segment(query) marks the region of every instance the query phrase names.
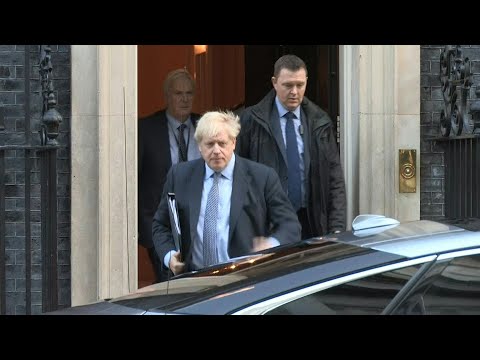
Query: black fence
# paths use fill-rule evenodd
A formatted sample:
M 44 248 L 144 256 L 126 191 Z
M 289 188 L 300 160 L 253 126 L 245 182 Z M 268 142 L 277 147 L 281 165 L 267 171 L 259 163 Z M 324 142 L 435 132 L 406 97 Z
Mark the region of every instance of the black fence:
M 480 181 L 480 137 L 476 136 L 461 136 L 444 140 L 445 150 L 445 217 L 453 219 L 480 218 L 480 193 L 479 189 Z
M 11 211 L 6 211 L 5 200 L 16 191 L 18 196 L 24 198 L 23 216 L 19 216 L 17 211 L 15 216 L 24 219 L 24 231 L 19 232 L 24 234 L 25 314 L 32 314 L 32 280 L 39 280 L 38 265 L 33 272 L 32 259 L 32 227 L 32 219 L 36 222 L 40 220 L 41 226 L 40 242 L 41 254 L 41 296 L 42 312 L 58 309 L 57 249 L 57 151 L 59 147 L 55 139 L 58 135 L 58 126 L 61 121 L 61 117 L 55 109 L 56 102 L 51 78 L 52 68 L 50 58 L 50 46 L 40 45 L 40 53 L 39 64 L 43 104 L 41 124 L 39 130 L 40 140 L 32 138 L 30 102 L 30 81 L 31 77 L 30 46 L 25 45 L 24 73 L 25 105 L 24 127 L 25 131 L 25 143 L 20 145 L 5 144 L 0 137 L 0 314 L 12 314 L 14 311 L 8 311 L 8 298 L 7 283 L 10 264 L 6 262 L 8 246 L 6 239 L 6 227 L 13 216 Z M 10 151 L 20 152 L 24 155 L 17 157 L 16 162 L 20 158 L 24 159 L 23 165 L 25 177 L 23 191 L 16 187 L 6 184 L 6 154 Z M 38 197 L 38 190 L 32 184 L 32 176 L 40 174 L 39 184 L 40 198 L 40 219 L 36 217 L 38 213 L 37 209 L 32 206 L 32 198 Z M 0 103 L 0 135 L 5 130 L 5 117 L 3 109 Z M 20 167 L 17 162 L 16 167 Z
M 446 45 L 440 54 L 440 75 L 441 89 L 443 96 L 443 108 L 440 114 L 440 128 L 442 137 L 438 139 L 444 146 L 445 176 L 445 217 L 451 219 L 480 218 L 480 194 L 479 190 L 480 172 L 480 96 L 479 86 L 475 86 L 476 98 L 471 97 L 472 88 L 474 81 L 472 62 L 464 53 L 464 49 L 459 45 Z

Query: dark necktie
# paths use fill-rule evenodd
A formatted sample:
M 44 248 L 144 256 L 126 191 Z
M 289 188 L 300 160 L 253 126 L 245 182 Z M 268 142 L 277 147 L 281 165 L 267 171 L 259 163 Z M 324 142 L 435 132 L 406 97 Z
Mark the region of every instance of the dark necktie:
M 286 119 L 286 126 L 285 130 L 286 138 L 286 150 L 288 166 L 288 196 L 295 210 L 298 211 L 301 206 L 301 186 L 300 165 L 299 167 L 300 160 L 293 120 L 296 116 L 291 112 L 287 112 L 284 116 Z
M 218 214 L 219 192 L 218 182 L 221 174 L 215 171 L 214 175 L 213 184 L 208 195 L 204 218 L 203 241 L 203 251 L 204 267 L 218 263 L 217 246 L 217 222 Z
M 179 134 L 178 138 L 179 158 L 179 162 L 187 161 L 187 148 L 184 137 L 184 129 L 186 128 L 186 124 L 181 124 L 178 128 Z

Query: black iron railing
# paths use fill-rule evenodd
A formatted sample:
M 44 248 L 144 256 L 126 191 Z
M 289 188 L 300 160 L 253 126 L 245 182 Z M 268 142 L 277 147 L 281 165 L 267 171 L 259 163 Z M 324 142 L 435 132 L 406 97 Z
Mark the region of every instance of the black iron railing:
M 6 231 L 7 222 L 5 205 L 6 193 L 6 171 L 5 152 L 12 150 L 24 153 L 24 168 L 25 174 L 24 191 L 25 283 L 25 313 L 30 315 L 32 306 L 32 234 L 31 227 L 32 205 L 31 201 L 32 193 L 32 184 L 31 180 L 33 161 L 39 158 L 40 162 L 41 243 L 42 289 L 42 312 L 54 310 L 58 307 L 57 250 L 57 176 L 56 165 L 58 144 L 56 140 L 60 123 L 62 118 L 56 109 L 56 102 L 52 80 L 51 49 L 49 45 L 41 45 L 39 62 L 41 87 L 43 105 L 40 129 L 40 144 L 35 144 L 31 136 L 30 85 L 30 46 L 25 44 L 24 78 L 25 84 L 25 115 L 24 119 L 25 143 L 20 145 L 6 144 L 2 134 L 5 130 L 4 121 L 4 108 L 0 105 L 0 314 L 13 314 L 15 310 L 7 311 L 7 298 Z
M 445 167 L 445 217 L 452 219 L 480 218 L 480 193 L 479 189 L 480 179 L 480 136 L 466 135 L 443 140 L 445 151 L 444 155 Z
M 477 99 L 470 98 L 471 87 L 474 85 L 470 59 L 464 56 L 460 45 L 446 45 L 440 56 L 440 77 L 444 102 L 444 106 L 440 116 L 440 127 L 442 138 L 436 138 L 444 145 L 445 179 L 445 217 L 452 219 L 480 218 L 480 193 L 479 189 L 480 179 L 480 102 L 478 98 L 480 94 L 478 85 L 476 91 Z
M 471 68 L 471 62 L 469 58 L 463 56 L 463 50 L 460 45 L 446 45 L 440 55 L 440 76 L 444 105 L 440 115 L 440 125 L 442 136 L 447 137 L 473 134 L 480 125 L 478 101 L 474 101 L 472 105 L 469 100 L 470 90 L 473 84 L 473 74 Z M 480 95 L 477 89 L 477 96 Z

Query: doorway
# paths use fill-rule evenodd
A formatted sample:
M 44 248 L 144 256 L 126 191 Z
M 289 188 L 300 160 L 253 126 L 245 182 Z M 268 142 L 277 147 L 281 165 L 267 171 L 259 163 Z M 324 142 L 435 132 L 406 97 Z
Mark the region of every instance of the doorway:
M 308 69 L 308 83 L 305 95 L 327 112 L 332 120 L 336 130 L 339 111 L 339 60 L 338 45 L 138 45 L 138 113 L 141 118 L 165 107 L 162 86 L 163 80 L 169 71 L 179 68 L 186 68 L 196 78 L 196 92 L 193 111 L 201 114 L 212 109 L 226 109 L 235 110 L 244 106 L 250 106 L 261 100 L 272 87 L 271 80 L 275 60 L 285 54 L 296 54 L 304 60 Z M 146 250 L 139 245 L 138 254 L 138 288 L 143 287 L 153 283 L 155 276 Z

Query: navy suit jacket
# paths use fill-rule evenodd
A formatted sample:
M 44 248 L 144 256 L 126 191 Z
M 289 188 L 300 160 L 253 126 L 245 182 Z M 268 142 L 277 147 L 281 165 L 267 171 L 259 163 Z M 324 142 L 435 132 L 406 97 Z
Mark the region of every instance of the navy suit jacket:
M 282 187 L 277 174 L 272 168 L 240 157 L 236 155 L 235 167 L 233 174 L 232 194 L 229 224 L 229 237 L 228 252 L 230 257 L 245 256 L 253 251 L 253 238 L 257 236 L 275 237 L 282 244 L 299 241 L 301 237 L 301 227 L 296 214 L 289 200 Z M 205 172 L 205 163 L 203 158 L 174 165 L 169 171 L 160 204 L 153 220 L 153 241 L 157 252 L 162 261 L 168 252 L 175 249 L 171 231 L 167 201 L 167 192 L 175 193 L 177 202 L 183 241 L 182 255 L 187 267 L 187 271 L 191 269 L 192 253 L 192 240 L 196 231 L 199 216 Z
M 159 204 L 167 174 L 171 166 L 170 141 L 169 142 L 168 123 L 166 115 L 166 110 L 161 110 L 145 118 L 139 120 L 138 129 L 138 213 L 139 243 L 148 248 L 153 247 L 152 236 L 152 218 Z M 192 113 L 190 117 L 193 124 L 195 127 L 200 115 Z

